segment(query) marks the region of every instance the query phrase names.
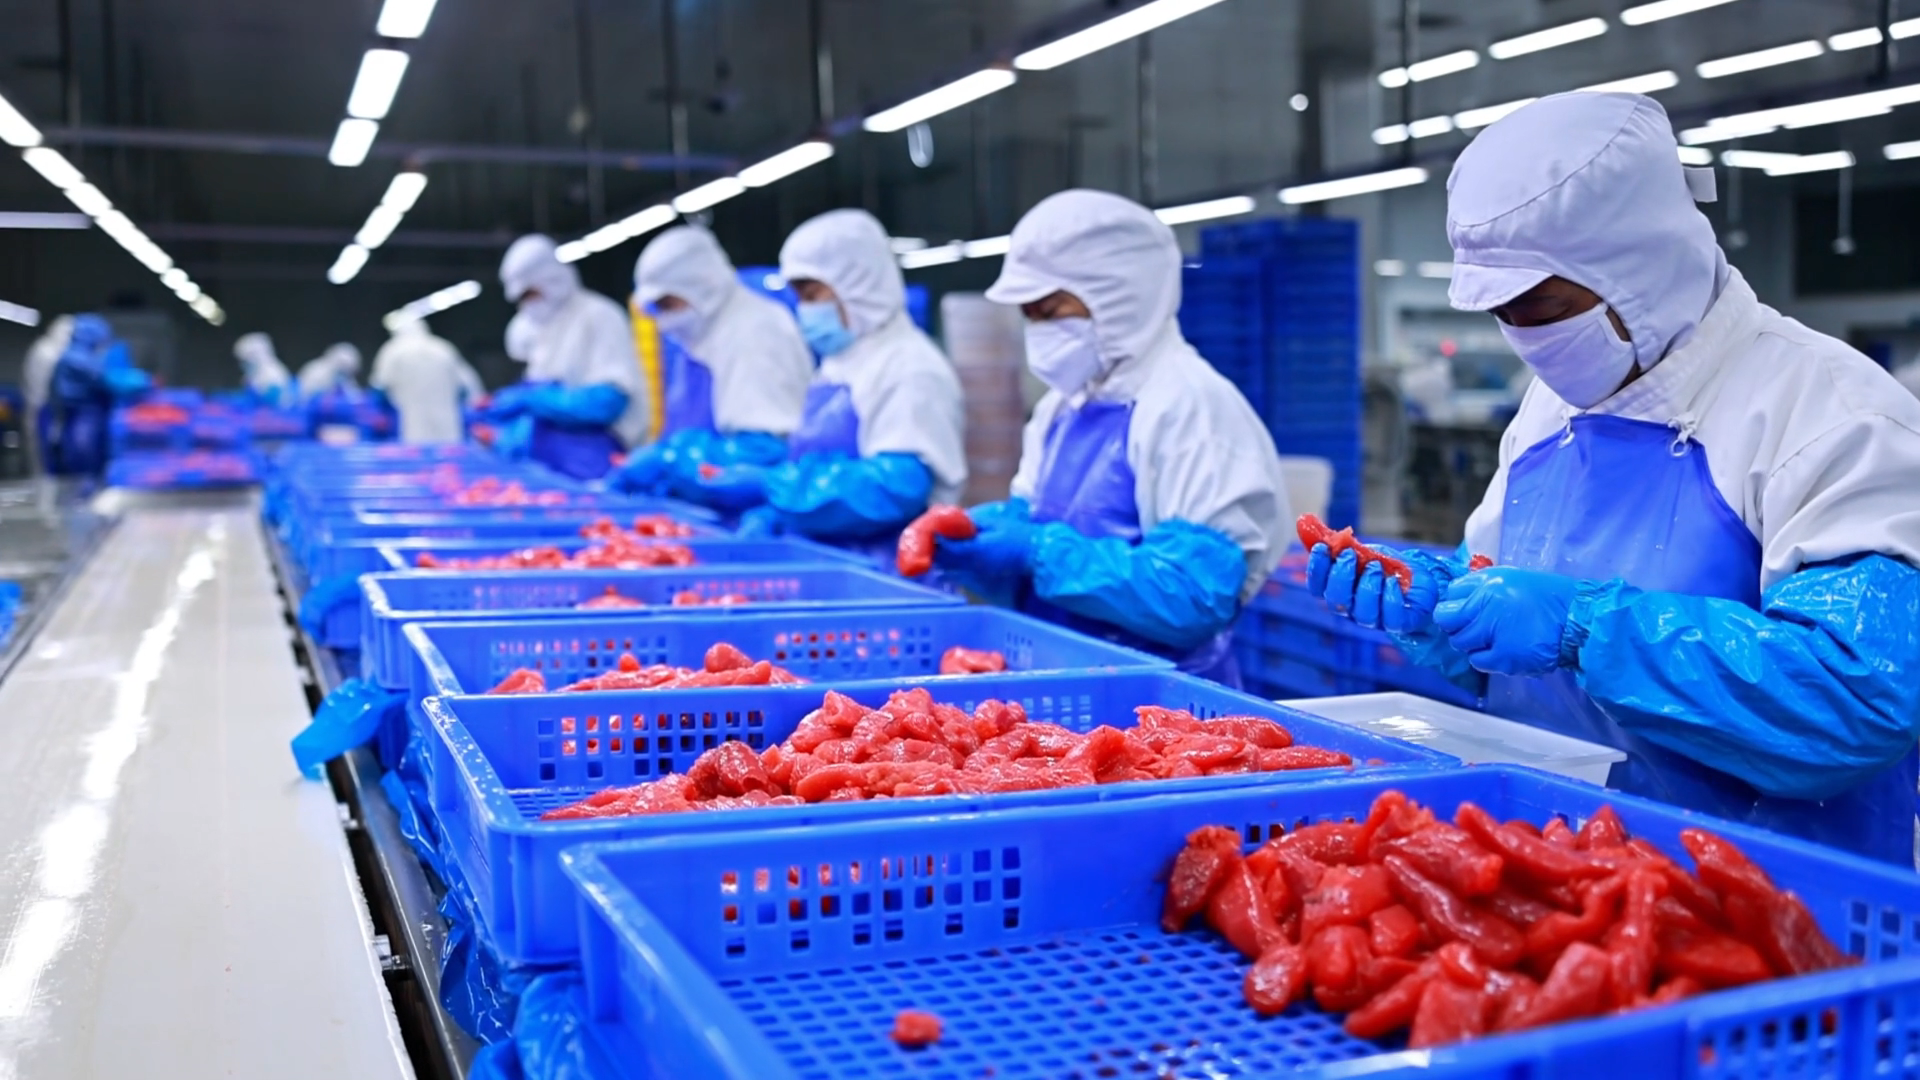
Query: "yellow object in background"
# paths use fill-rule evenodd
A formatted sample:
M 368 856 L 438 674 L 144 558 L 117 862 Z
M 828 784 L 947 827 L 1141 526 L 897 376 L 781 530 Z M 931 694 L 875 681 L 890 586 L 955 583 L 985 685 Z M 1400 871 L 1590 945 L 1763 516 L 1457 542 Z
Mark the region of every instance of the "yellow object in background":
M 646 441 L 650 443 L 657 440 L 664 426 L 665 399 L 663 354 L 658 327 L 635 298 L 629 297 L 629 309 L 642 376 L 649 393 L 648 399 L 651 405 Z

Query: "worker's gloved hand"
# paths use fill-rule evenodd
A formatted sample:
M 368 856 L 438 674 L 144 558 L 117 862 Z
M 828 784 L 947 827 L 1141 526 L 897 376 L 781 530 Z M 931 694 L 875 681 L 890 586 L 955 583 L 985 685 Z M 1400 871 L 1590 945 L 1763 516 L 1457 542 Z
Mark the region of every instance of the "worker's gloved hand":
M 1326 544 L 1316 544 L 1309 556 L 1308 587 L 1335 609 L 1349 615 L 1359 625 L 1405 635 L 1418 633 L 1431 625 L 1433 611 L 1459 571 L 1452 563 L 1417 551 L 1403 551 L 1376 545 L 1373 550 L 1406 563 L 1413 575 L 1411 587 L 1403 588 L 1396 576 L 1388 576 L 1377 561 L 1359 571 L 1357 554 L 1350 550 L 1330 559 Z
M 506 386 L 488 398 L 479 406 L 484 418 L 497 423 L 518 418 L 528 412 L 530 395 L 550 384 L 523 382 Z
M 1448 586 L 1443 601 L 1434 610 L 1434 621 L 1475 669 L 1496 674 L 1538 676 L 1574 665 L 1576 649 L 1567 634 L 1568 617 L 1580 584 L 1575 579 L 1552 573 L 1495 566 L 1457 579 Z
M 530 457 L 533 431 L 533 417 L 524 415 L 496 426 L 492 448 L 498 454 L 509 461 L 522 461 Z
M 1034 528 L 1030 521 L 1003 519 L 982 525 L 973 540 L 937 538 L 934 559 L 936 566 L 961 576 L 985 583 L 1007 582 L 1023 578 L 1030 572 L 1031 546 Z
M 721 466 L 700 463 L 693 471 L 694 490 L 699 497 L 694 501 L 723 510 L 738 509 L 758 505 L 766 500 L 766 467 L 757 465 L 741 464 Z
M 603 428 L 615 422 L 625 410 L 628 400 L 627 394 L 616 386 L 604 383 L 572 388 L 549 382 L 529 391 L 524 400 L 528 413 L 546 422 L 569 427 L 592 429 Z
M 130 367 L 111 367 L 104 372 L 104 383 L 109 393 L 119 402 L 126 402 L 137 398 L 148 392 L 152 386 L 151 377 L 144 371 Z
M 669 461 L 661 446 L 655 445 L 636 450 L 606 476 L 604 482 L 609 489 L 626 494 L 663 494 L 670 481 Z
M 741 518 L 735 533 L 740 539 L 768 539 L 780 536 L 782 531 L 780 512 L 769 506 L 761 506 L 747 511 Z

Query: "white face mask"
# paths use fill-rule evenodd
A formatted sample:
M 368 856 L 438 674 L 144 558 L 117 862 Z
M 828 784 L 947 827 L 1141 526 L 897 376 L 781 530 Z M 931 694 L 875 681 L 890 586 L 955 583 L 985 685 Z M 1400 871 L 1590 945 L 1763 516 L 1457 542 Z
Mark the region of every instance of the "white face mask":
M 1036 378 L 1061 394 L 1071 396 L 1105 373 L 1106 364 L 1101 354 L 1091 318 L 1069 317 L 1028 323 L 1024 331 L 1028 365 Z
M 551 293 L 540 292 L 530 297 L 523 297 L 519 304 L 519 312 L 525 316 L 531 324 L 537 327 L 544 326 L 557 314 L 564 301 L 555 298 Z
M 1592 309 L 1577 316 L 1549 324 L 1521 328 L 1500 322 L 1500 329 L 1510 346 L 1547 386 L 1569 404 L 1582 409 L 1591 408 L 1612 395 L 1628 377 L 1636 360 L 1633 344 L 1621 338 L 1608 317 L 1610 309 L 1604 304 L 1596 304 Z
M 700 336 L 706 322 L 698 311 L 688 305 L 670 312 L 662 311 L 653 316 L 656 325 L 661 333 L 671 338 L 682 345 Z

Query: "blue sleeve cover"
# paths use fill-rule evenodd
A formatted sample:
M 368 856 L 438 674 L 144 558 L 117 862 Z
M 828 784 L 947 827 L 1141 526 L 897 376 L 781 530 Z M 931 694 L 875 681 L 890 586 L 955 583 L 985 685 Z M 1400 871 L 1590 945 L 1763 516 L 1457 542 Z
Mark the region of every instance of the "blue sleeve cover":
M 1736 601 L 1637 590 L 1620 581 L 1582 582 L 1568 618 L 1566 646 L 1576 650 L 1580 685 L 1607 715 L 1640 737 L 1744 779 L 1767 795 L 1814 800 L 1840 794 L 1897 761 L 1915 745 L 1920 716 L 1920 570 L 1891 557 L 1869 554 L 1804 568 L 1765 591 L 1758 611 Z
M 584 428 L 605 428 L 617 421 L 627 407 L 628 397 L 626 392 L 611 384 L 596 384 L 574 388 L 548 386 L 531 393 L 526 400 L 527 410 L 538 419 L 551 423 Z
M 1071 612 L 1124 628 L 1149 640 L 1178 649 L 1196 648 L 1228 627 L 1238 614 L 1240 589 L 1247 573 L 1245 555 L 1237 544 L 1218 530 L 1181 521 L 1167 521 L 1148 531 L 1136 545 L 1120 538 L 1089 538 L 1063 522 L 1038 526 L 1031 547 L 1034 595 Z
M 890 453 L 854 459 L 838 454 L 811 454 L 770 471 L 766 479 L 768 503 L 780 513 L 784 527 L 803 535 L 823 539 L 861 538 L 904 526 L 927 508 L 933 480 L 930 470 L 915 455 Z

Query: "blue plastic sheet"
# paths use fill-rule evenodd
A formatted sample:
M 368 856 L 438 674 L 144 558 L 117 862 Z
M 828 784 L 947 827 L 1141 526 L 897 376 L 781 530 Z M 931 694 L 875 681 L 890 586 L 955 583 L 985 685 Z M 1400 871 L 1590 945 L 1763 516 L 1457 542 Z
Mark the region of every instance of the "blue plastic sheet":
M 343 574 L 324 578 L 310 586 L 301 599 L 298 618 L 301 626 L 311 635 L 317 638 L 321 635 L 328 615 L 360 599 L 359 574 Z
M 353 678 L 342 682 L 321 704 L 311 724 L 291 740 L 291 748 L 298 766 L 304 774 L 317 779 L 322 775 L 325 763 L 372 739 L 383 724 L 399 712 L 402 723 L 406 697 L 404 693 L 385 690 L 363 679 Z
M 584 1006 L 584 987 L 580 975 L 570 971 L 542 975 L 531 981 L 522 997 L 511 1039 L 482 1049 L 469 1072 L 469 1080 L 595 1080 L 611 1074 L 588 1032 Z
M 390 770 L 382 774 L 380 784 L 396 814 L 401 834 L 416 855 L 443 883 L 446 879 L 446 873 L 437 846 L 440 839 L 427 810 L 427 794 L 423 784 L 406 778 L 397 770 Z
M 497 1043 L 509 1037 L 522 994 L 541 969 L 517 967 L 504 963 L 485 938 L 472 914 L 473 906 L 464 880 L 456 873 L 442 876 L 447 888 L 438 909 L 446 923 L 447 933 L 440 971 L 440 1003 L 459 1026 L 482 1043 Z

